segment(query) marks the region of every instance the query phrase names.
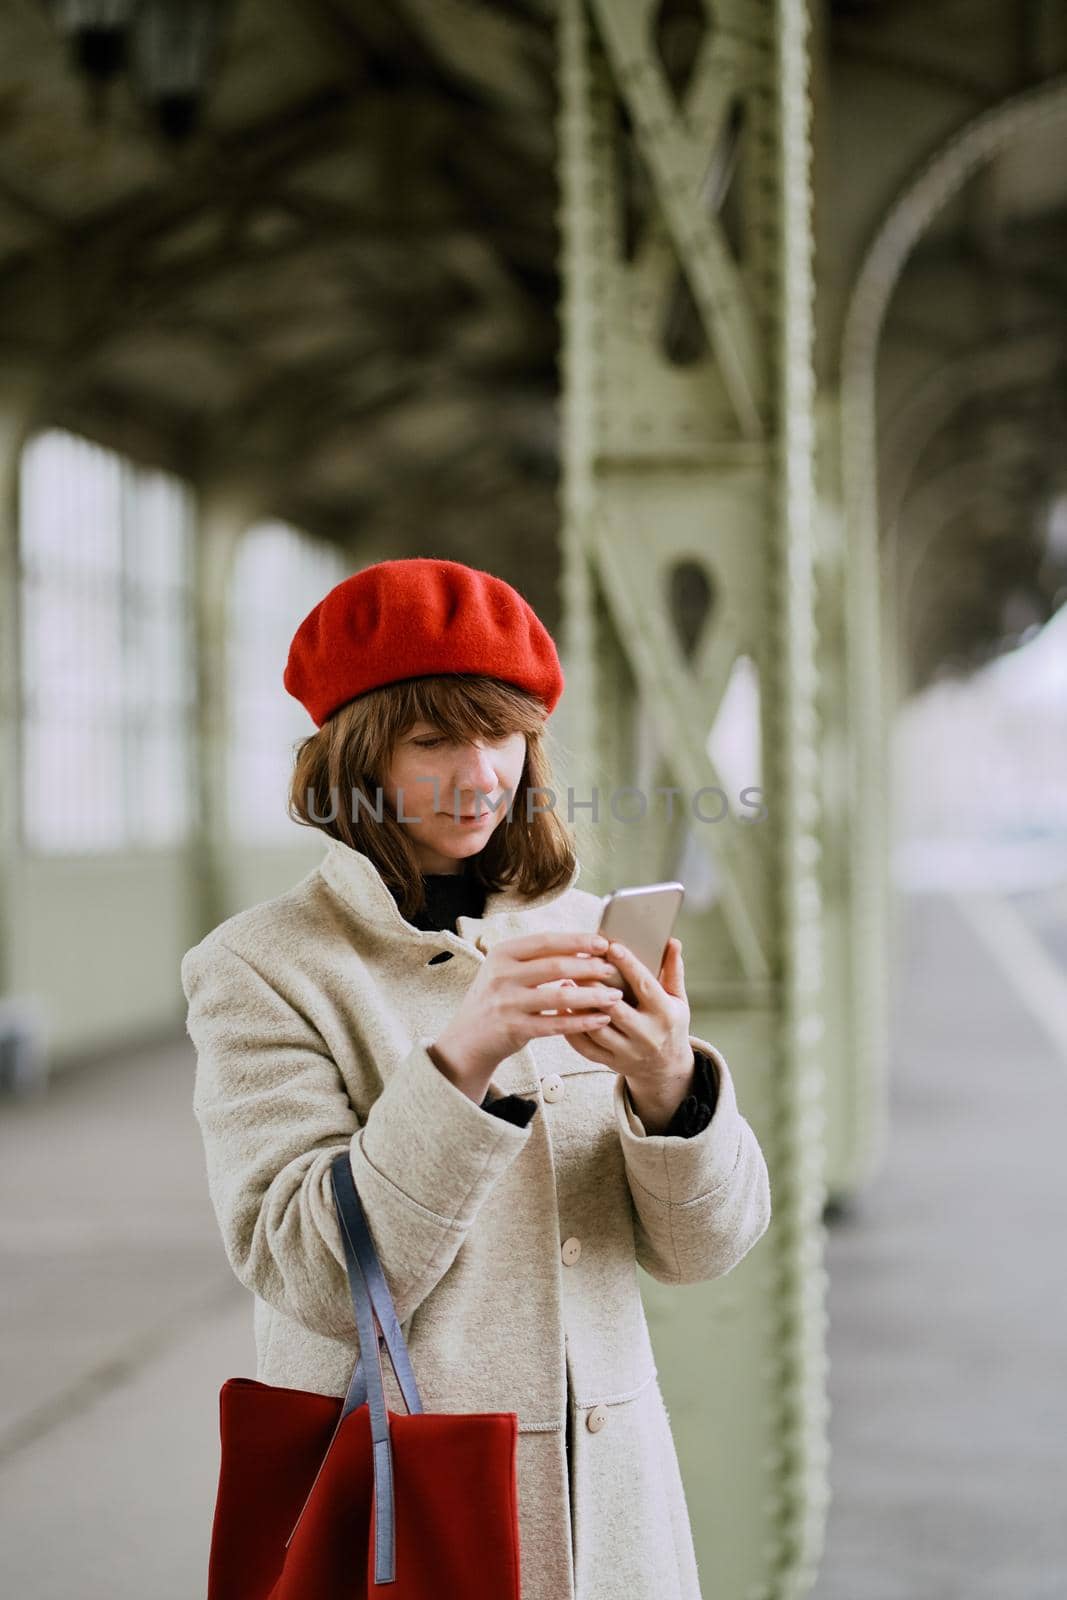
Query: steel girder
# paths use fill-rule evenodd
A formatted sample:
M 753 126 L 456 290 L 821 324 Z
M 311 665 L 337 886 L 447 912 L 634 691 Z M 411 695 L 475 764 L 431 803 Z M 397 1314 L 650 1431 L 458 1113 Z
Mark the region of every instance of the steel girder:
M 807 1593 L 820 1555 L 826 1502 L 822 1126 L 821 908 L 812 565 L 813 419 L 808 30 L 804 0 L 719 0 L 687 58 L 684 87 L 665 30 L 683 8 L 639 0 L 559 0 L 564 648 L 568 687 L 556 717 L 576 807 L 599 800 L 599 813 L 573 811 L 596 890 L 681 872 L 685 848 L 701 892 L 688 897 L 682 930 L 694 1028 L 722 1044 L 771 1169 L 774 1218 L 766 1237 L 726 1279 L 691 1287 L 685 1297 L 641 1274 L 660 1376 L 682 1462 L 705 1592 L 723 1600 L 764 1600 Z M 762 790 L 763 820 L 744 820 L 736 763 L 718 759 L 719 718 L 744 657 L 758 691 L 745 714 L 757 757 L 739 781 Z M 622 820 L 635 806 L 608 802 L 620 789 L 640 789 L 647 803 L 642 827 Z M 652 808 L 657 784 L 681 797 L 672 816 Z M 718 808 L 693 796 L 722 790 L 730 815 Z

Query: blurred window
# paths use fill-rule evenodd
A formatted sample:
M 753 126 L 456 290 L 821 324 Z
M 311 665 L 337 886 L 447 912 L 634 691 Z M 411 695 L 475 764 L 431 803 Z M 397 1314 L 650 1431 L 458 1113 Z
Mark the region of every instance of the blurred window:
M 303 618 L 351 570 L 340 551 L 283 522 L 271 521 L 250 528 L 240 542 L 232 570 L 229 597 L 229 665 L 228 810 L 232 836 L 253 845 L 292 844 L 308 832 L 288 816 L 288 793 L 297 743 L 316 729 L 305 708 L 286 691 L 282 680 L 291 639 Z
M 187 840 L 192 822 L 195 689 L 192 586 L 193 499 L 190 487 L 170 474 L 143 468 L 113 452 L 62 430 L 47 430 L 28 440 L 20 461 L 20 725 L 22 760 L 22 835 L 27 848 L 44 853 L 83 853 L 172 846 Z

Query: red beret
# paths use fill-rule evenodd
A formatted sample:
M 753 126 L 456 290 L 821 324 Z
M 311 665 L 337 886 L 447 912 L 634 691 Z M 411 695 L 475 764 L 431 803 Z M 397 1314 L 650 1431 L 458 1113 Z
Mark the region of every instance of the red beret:
M 541 699 L 550 714 L 564 690 L 563 673 L 553 640 L 527 601 L 503 579 L 458 562 L 433 558 L 403 558 L 374 563 L 336 585 L 301 622 L 291 643 L 283 679 L 286 690 L 304 706 L 320 728 L 333 711 L 371 689 L 408 678 L 452 673 L 488 675 L 512 683 Z

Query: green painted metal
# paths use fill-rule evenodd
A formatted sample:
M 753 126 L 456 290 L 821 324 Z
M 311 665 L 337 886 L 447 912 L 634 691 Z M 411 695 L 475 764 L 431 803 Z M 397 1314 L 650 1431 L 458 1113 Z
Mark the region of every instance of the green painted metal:
M 708 872 L 711 894 L 689 898 L 681 927 L 694 1028 L 723 1047 L 770 1166 L 775 1219 L 763 1241 L 726 1279 L 678 1290 L 641 1278 L 663 1388 L 679 1448 L 705 1595 L 720 1600 L 771 1600 L 809 1591 L 821 1552 L 827 1498 L 822 1121 L 822 948 L 813 563 L 814 504 L 808 20 L 803 0 L 718 0 L 677 94 L 661 41 L 670 9 L 650 0 L 562 0 L 559 5 L 564 655 L 569 684 L 556 717 L 576 798 L 601 797 L 600 823 L 577 813 L 591 888 L 679 873 L 685 847 Z M 752 660 L 759 680 L 759 762 L 767 816 L 753 824 L 707 745 L 740 656 Z M 627 786 L 641 788 L 648 804 L 643 828 L 618 821 L 606 801 Z M 724 790 L 731 815 L 718 822 L 714 789 Z M 672 821 L 657 787 L 678 790 Z
M 227 809 L 228 781 L 227 758 L 229 687 L 229 609 L 230 575 L 241 538 L 253 517 L 242 493 L 213 486 L 198 497 L 194 534 L 195 620 L 197 683 L 196 710 L 197 721 L 196 816 L 190 847 L 190 867 L 195 880 L 197 926 L 189 932 L 192 943 L 232 912 L 226 869 L 230 831 Z
M 833 1193 L 848 1193 L 866 1181 L 885 1159 L 888 1145 L 889 1013 L 896 940 L 889 873 L 892 839 L 889 738 L 894 712 L 909 688 L 905 631 L 924 553 L 943 527 L 951 508 L 985 492 L 984 475 L 956 463 L 948 483 L 928 483 L 909 505 L 911 553 L 898 558 L 891 530 L 888 549 L 882 551 L 883 504 L 890 519 L 900 507 L 915 454 L 950 401 L 952 383 L 978 384 L 973 358 L 950 368 L 942 361 L 884 437 L 878 409 L 877 364 L 889 305 L 914 247 L 963 186 L 994 158 L 1042 128 L 1061 128 L 1067 121 L 1067 80 L 1061 77 L 1026 90 L 962 123 L 931 153 L 916 156 L 916 170 L 893 197 L 886 196 L 883 213 L 854 281 L 844 321 L 840 397 L 840 494 L 846 531 L 842 613 L 846 633 L 842 671 L 847 688 L 848 806 L 829 820 L 839 848 L 847 856 L 846 934 L 834 979 L 850 1011 L 845 1051 L 830 1051 L 828 1183 Z M 1000 363 L 1019 359 L 1009 348 L 996 357 Z
M 17 958 L 14 946 L 17 927 L 16 865 L 21 852 L 22 776 L 20 702 L 21 687 L 20 638 L 19 483 L 21 451 L 39 415 L 43 382 L 40 373 L 8 361 L 0 388 L 0 994 L 11 993 L 16 980 Z

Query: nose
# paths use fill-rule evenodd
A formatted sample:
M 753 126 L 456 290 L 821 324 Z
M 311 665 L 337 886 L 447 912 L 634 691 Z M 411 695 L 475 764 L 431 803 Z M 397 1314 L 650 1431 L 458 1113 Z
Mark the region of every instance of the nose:
M 463 759 L 458 765 L 454 775 L 454 790 L 461 802 L 461 809 L 474 809 L 475 791 L 491 798 L 497 785 L 496 769 L 488 753 L 479 747 L 467 747 Z M 483 802 L 479 800 L 479 809 L 483 808 Z

